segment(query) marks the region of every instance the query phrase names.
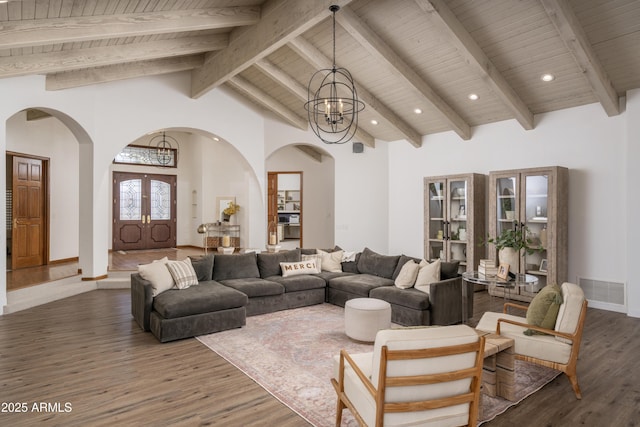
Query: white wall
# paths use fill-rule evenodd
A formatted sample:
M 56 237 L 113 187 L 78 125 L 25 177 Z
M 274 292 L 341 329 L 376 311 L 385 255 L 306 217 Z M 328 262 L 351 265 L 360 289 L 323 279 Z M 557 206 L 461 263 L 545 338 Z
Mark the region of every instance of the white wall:
M 535 130 L 525 131 L 513 120 L 496 123 L 474 128 L 471 141 L 463 141 L 451 132 L 424 137 L 422 148 L 417 149 L 404 142 L 390 144 L 389 165 L 390 252 L 397 253 L 404 251 L 413 255 L 423 255 L 423 176 L 473 172 L 487 174 L 492 171 L 554 165 L 569 167 L 569 281 L 576 281 L 578 277 L 623 283 L 627 282 L 626 240 L 628 235 L 627 204 L 631 189 L 627 187 L 626 165 L 628 160 L 626 122 L 640 121 L 640 114 L 631 115 L 627 112 L 615 117 L 607 117 L 599 104 L 594 104 L 537 116 Z M 636 165 L 639 158 L 637 153 L 633 157 Z
M 627 93 L 627 125 L 625 167 L 626 176 L 625 183 L 625 192 L 627 200 L 627 219 L 625 228 L 626 244 L 626 270 L 628 315 L 635 317 L 640 317 L 640 276 L 638 272 L 638 263 L 640 259 L 640 227 L 638 227 L 638 214 L 640 210 L 640 191 L 638 185 L 640 179 L 640 90 L 634 90 Z

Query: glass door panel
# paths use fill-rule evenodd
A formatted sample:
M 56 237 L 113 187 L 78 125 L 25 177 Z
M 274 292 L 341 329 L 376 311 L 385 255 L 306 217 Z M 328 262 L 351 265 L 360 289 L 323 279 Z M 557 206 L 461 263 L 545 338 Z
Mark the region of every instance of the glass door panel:
M 429 192 L 428 196 L 429 210 L 429 245 L 428 256 L 431 258 L 437 258 L 444 257 L 445 227 L 446 216 L 445 193 L 445 185 L 444 181 L 438 181 L 429 183 Z
M 128 180 L 120 181 L 119 188 L 120 205 L 119 214 L 119 219 L 122 221 L 140 221 L 142 209 L 141 201 L 142 197 L 142 180 L 138 179 L 132 179 Z
M 171 186 L 169 183 L 152 179 L 150 183 L 150 195 L 151 203 L 150 210 L 151 220 L 167 220 L 171 219 Z
M 448 235 L 450 246 L 449 248 L 450 252 L 449 256 L 452 261 L 458 260 L 462 266 L 466 265 L 467 221 L 468 195 L 467 180 L 449 180 L 449 216 Z
M 524 179 L 524 188 L 525 204 L 523 217 L 531 245 L 540 249 L 532 254 L 525 254 L 525 268 L 528 273 L 537 274 L 542 285 L 546 278 L 547 242 L 548 208 L 549 180 L 548 175 L 527 175 Z
M 513 224 L 517 219 L 516 213 L 518 208 L 517 204 L 518 194 L 517 180 L 515 176 L 512 177 L 498 178 L 496 189 L 497 193 L 496 196 L 498 203 L 496 203 L 497 233 L 498 235 L 506 229 L 513 228 L 514 224 Z

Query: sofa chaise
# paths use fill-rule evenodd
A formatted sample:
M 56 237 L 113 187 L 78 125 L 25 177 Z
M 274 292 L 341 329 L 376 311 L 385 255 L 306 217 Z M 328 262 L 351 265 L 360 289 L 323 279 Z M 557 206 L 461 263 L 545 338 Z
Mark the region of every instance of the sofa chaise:
M 218 254 L 192 258 L 191 263 L 197 277 L 197 285 L 182 289 L 169 289 L 158 294 L 151 280 L 146 279 L 139 273 L 131 274 L 131 293 L 132 315 L 143 330 L 152 332 L 159 341 L 166 342 L 244 326 L 246 317 L 266 313 L 324 303 L 343 306 L 348 299 L 366 297 L 382 299 L 390 303 L 392 308 L 392 322 L 406 326 L 423 325 L 446 325 L 460 323 L 462 319 L 462 278 L 457 272 L 458 263 L 442 263 L 439 281 L 431 283 L 429 293 L 412 288 L 402 289 L 394 285 L 404 263 L 421 260 L 403 255 L 395 256 L 380 255 L 366 247 L 350 261 L 342 262 L 332 271 L 300 272 L 284 274 L 282 268 L 320 256 L 315 249 L 298 249 L 274 253 Z M 468 313 L 473 311 L 473 292 L 470 288 L 467 301 Z M 340 247 L 322 253 L 341 256 Z

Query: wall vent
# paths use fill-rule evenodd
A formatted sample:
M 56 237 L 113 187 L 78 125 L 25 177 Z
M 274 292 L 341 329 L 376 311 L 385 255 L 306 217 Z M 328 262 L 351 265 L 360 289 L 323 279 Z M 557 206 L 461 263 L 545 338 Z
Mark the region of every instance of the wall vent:
M 582 277 L 578 277 L 578 285 L 583 289 L 585 296 L 589 302 L 589 307 L 598 308 L 626 313 L 626 287 L 624 283 L 586 278 Z

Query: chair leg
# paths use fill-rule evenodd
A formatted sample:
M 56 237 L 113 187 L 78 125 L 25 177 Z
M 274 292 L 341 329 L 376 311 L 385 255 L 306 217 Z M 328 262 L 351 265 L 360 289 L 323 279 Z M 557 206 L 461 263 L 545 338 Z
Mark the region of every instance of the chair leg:
M 340 427 L 342 418 L 342 413 L 345 406 L 340 397 L 339 395 L 337 400 L 336 417 L 336 422 L 335 427 Z
M 571 374 L 567 373 L 566 374 L 567 376 L 572 386 L 572 387 L 577 399 L 582 399 L 580 387 L 579 386 L 577 377 L 576 373 Z

